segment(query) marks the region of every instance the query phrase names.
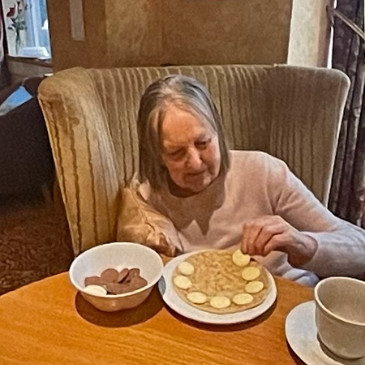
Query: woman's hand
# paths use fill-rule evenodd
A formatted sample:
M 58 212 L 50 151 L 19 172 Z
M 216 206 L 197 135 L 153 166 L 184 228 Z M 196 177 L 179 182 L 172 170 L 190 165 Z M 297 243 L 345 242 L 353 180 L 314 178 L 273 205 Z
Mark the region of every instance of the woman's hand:
M 285 221 L 282 217 L 275 215 L 265 216 L 244 223 L 243 228 L 243 237 L 241 247 L 242 252 L 254 255 L 267 256 L 270 252 L 275 250 L 284 252 L 288 254 L 288 260 L 291 265 L 297 267 L 306 263 L 312 258 L 316 251 L 318 245 L 315 239 L 300 232 Z

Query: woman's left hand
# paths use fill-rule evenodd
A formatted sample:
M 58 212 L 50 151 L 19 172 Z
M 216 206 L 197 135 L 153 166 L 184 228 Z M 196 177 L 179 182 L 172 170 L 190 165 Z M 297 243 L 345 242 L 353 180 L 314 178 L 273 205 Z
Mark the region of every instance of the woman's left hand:
M 307 235 L 302 233 L 293 227 L 281 217 L 276 215 L 264 216 L 244 223 L 243 228 L 243 236 L 241 246 L 242 252 L 252 255 L 256 255 L 267 256 L 270 252 L 275 250 L 284 252 L 288 254 L 288 261 L 293 266 L 300 266 L 306 263 L 312 258 L 316 251 L 318 245 L 315 239 Z

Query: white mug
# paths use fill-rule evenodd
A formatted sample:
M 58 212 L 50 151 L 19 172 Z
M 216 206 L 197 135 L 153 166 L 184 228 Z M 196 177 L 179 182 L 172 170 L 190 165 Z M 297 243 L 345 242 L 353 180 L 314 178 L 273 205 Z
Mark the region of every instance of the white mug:
M 316 286 L 314 292 L 316 307 L 316 323 L 319 339 L 331 352 L 340 357 L 346 359 L 355 359 L 365 356 L 365 282 L 355 279 L 343 277 L 332 277 L 321 280 Z

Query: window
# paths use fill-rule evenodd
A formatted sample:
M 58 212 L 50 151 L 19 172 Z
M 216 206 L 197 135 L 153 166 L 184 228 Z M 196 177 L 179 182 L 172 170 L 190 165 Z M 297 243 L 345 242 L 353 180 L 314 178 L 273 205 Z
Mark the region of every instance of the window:
M 9 56 L 47 59 L 51 59 L 51 54 L 48 24 L 48 18 L 46 4 L 46 0 L 2 0 L 8 50 Z

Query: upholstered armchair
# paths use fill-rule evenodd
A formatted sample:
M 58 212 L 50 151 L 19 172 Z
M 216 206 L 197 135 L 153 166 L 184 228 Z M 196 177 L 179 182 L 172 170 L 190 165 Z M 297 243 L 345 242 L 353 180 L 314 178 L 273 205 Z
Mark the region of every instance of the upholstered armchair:
M 74 68 L 59 72 L 41 82 L 38 96 L 45 117 L 55 161 L 57 175 L 70 227 L 75 255 L 95 245 L 116 240 L 117 217 L 121 191 L 138 169 L 139 160 L 136 121 L 140 98 L 146 87 L 154 80 L 170 73 L 182 73 L 195 77 L 205 84 L 211 92 L 222 115 L 231 149 L 248 149 L 265 151 L 284 160 L 292 170 L 320 200 L 325 206 L 328 199 L 340 121 L 349 87 L 349 80 L 343 73 L 334 70 L 276 65 L 268 66 L 226 65 L 222 66 L 198 66 L 97 69 Z

